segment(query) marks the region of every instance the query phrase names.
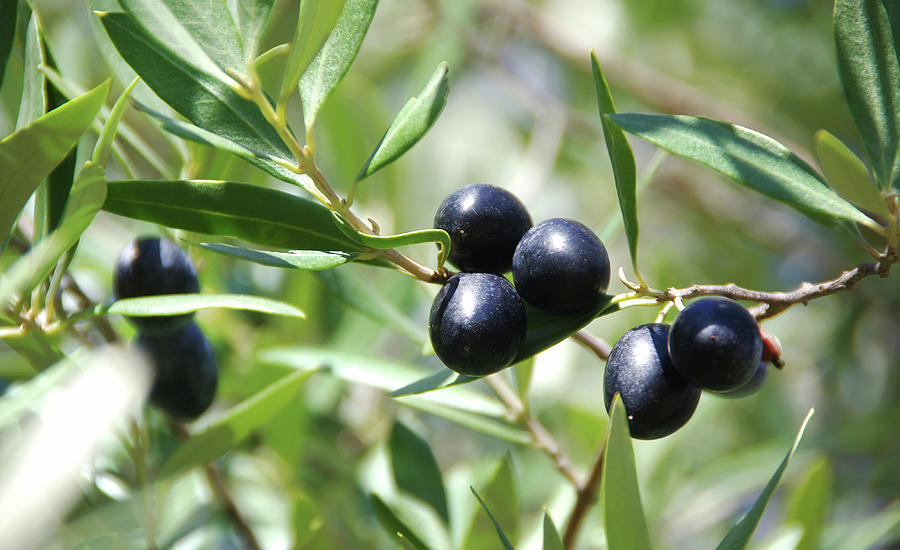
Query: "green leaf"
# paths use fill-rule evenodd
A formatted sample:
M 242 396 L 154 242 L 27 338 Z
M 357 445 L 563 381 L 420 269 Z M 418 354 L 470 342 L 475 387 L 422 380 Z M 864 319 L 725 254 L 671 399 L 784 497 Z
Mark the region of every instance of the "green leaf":
M 123 116 L 133 90 L 140 80 L 139 77 L 134 79 L 128 87 L 122 93 L 110 112 L 102 131 L 95 145 L 92 157 L 92 162 L 101 166 L 105 167 L 108 161 L 112 146 L 117 133 L 119 124 Z
M 633 450 L 624 406 L 618 393 L 614 399 L 609 415 L 610 419 L 604 453 L 604 460 L 600 493 L 600 506 L 603 517 L 608 548 L 642 550 L 651 548 L 650 538 L 639 492 Z
M 393 397 L 400 397 L 425 393 L 439 389 L 448 388 L 454 386 L 468 383 L 480 379 L 481 377 L 458 374 L 448 369 L 444 369 L 433 374 L 402 387 L 395 390 L 389 394 Z
M 399 538 L 418 550 L 450 550 L 446 535 L 429 520 L 429 509 L 398 496 L 388 504 L 377 495 L 373 493 L 369 495 L 376 518 L 383 528 L 391 535 Z
M 38 67 L 47 64 L 47 59 L 42 38 L 43 34 L 40 22 L 36 13 L 32 12 L 25 31 L 25 38 L 23 88 L 16 125 L 17 130 L 27 126 L 46 113 L 48 103 L 45 74 Z
M 343 78 L 357 54 L 374 15 L 378 0 L 346 0 L 339 18 L 329 36 L 316 56 L 306 69 L 299 81 L 299 86 L 305 124 L 308 135 L 314 125 L 319 110 L 324 102 Z
M 413 321 L 391 301 L 386 299 L 376 287 L 353 270 L 349 269 L 318 271 L 316 275 L 321 283 L 344 303 L 370 318 L 391 328 L 406 336 L 412 341 L 420 344 L 426 341 L 425 329 L 422 323 L 417 323 Z
M 491 418 L 481 415 L 438 404 L 420 397 L 408 397 L 398 401 L 404 404 L 433 415 L 446 419 L 470 430 L 504 441 L 518 445 L 528 445 L 532 440 L 531 435 L 519 427 L 511 424 L 504 420 Z
M 451 242 L 449 234 L 444 229 L 428 229 L 388 236 L 374 235 L 365 234 L 355 230 L 335 212 L 333 212 L 334 223 L 345 236 L 363 246 L 378 250 L 386 250 L 408 245 L 427 243 L 435 243 L 439 244 L 438 268 L 442 267 L 450 251 Z
M 36 187 L 66 156 L 90 125 L 105 100 L 111 81 L 107 81 L 89 92 L 40 117 L 32 123 L 0 141 L 0 240 L 4 240 L 11 230 L 19 213 Z
M 293 162 L 293 157 L 273 126 L 269 124 L 255 104 L 239 95 L 235 90 L 237 83 L 220 68 L 192 38 L 184 27 L 166 10 L 140 21 L 125 13 L 100 13 L 99 17 L 111 40 L 122 56 L 153 91 L 176 111 L 195 125 L 236 143 L 252 151 L 259 156 L 270 156 Z
M 419 95 L 410 99 L 396 116 L 380 142 L 358 174 L 356 179 L 360 180 L 369 176 L 398 158 L 415 145 L 434 124 L 445 105 L 449 90 L 448 79 L 448 65 L 442 61 L 438 66 L 431 78 Z
M 826 530 L 822 548 L 829 550 L 870 550 L 877 547 L 878 542 L 891 542 L 887 539 L 897 540 L 896 535 L 889 538 L 889 534 L 900 528 L 900 502 L 895 501 L 875 514 L 866 514 L 860 518 L 840 523 L 831 523 Z
M 7 336 L 3 340 L 8 346 L 27 361 L 32 366 L 32 372 L 20 372 L 21 376 L 29 377 L 46 369 L 50 366 L 64 358 L 58 347 L 49 336 L 42 332 L 33 330 L 19 336 Z
M 295 250 L 287 252 L 280 252 L 245 248 L 219 243 L 196 243 L 196 245 L 230 257 L 246 260 L 262 265 L 274 267 L 309 270 L 315 271 L 330 269 L 351 261 L 359 255 L 342 252 L 330 252 L 314 250 Z
M 831 190 L 810 166 L 775 140 L 743 127 L 709 119 L 689 116 L 629 113 L 607 115 L 611 120 L 627 131 L 677 155 L 703 164 L 729 177 L 742 185 L 789 205 L 816 222 L 856 238 L 858 233 L 855 223 L 875 228 L 877 224 Z
M 882 190 L 894 187 L 900 189 L 900 92 L 900 61 L 898 57 L 897 42 L 900 31 L 900 10 L 890 8 L 891 3 L 883 0 L 836 0 L 834 11 L 834 32 L 837 49 L 839 73 L 845 96 L 855 123 L 863 139 L 863 144 L 878 183 Z
M 595 308 L 582 314 L 574 315 L 559 315 L 545 312 L 526 304 L 526 310 L 527 330 L 525 340 L 513 364 L 519 363 L 564 340 L 588 324 L 597 317 L 603 316 L 618 310 L 618 305 L 610 305 L 611 296 L 606 296 Z
M 110 304 L 99 304 L 89 310 L 92 315 L 117 314 L 134 317 L 182 315 L 204 309 L 221 308 L 244 310 L 276 315 L 305 318 L 305 314 L 300 310 L 287 303 L 259 296 L 239 294 L 173 294 L 120 299 Z
M 4 77 L 6 65 L 13 46 L 17 17 L 18 0 L 0 0 L 0 85 L 2 85 Z
M 240 35 L 243 41 L 248 62 L 257 56 L 259 39 L 272 11 L 274 0 L 234 0 L 234 17 L 240 30 Z
M 363 247 L 346 238 L 335 225 L 329 209 L 317 203 L 283 192 L 252 185 L 232 182 L 169 181 L 161 180 L 126 180 L 109 183 L 107 200 L 103 208 L 111 213 L 196 232 L 234 237 L 267 246 L 288 249 L 308 249 L 351 252 L 360 252 Z
M 178 448 L 164 464 L 160 473 L 161 477 L 175 476 L 190 469 L 213 461 L 241 442 L 255 430 L 263 426 L 290 403 L 313 371 L 298 371 L 287 375 L 232 408 L 210 424 L 193 435 Z
M 397 421 L 392 428 L 389 441 L 392 468 L 397 487 L 417 497 L 432 507 L 440 516 L 446 524 L 450 522 L 445 491 L 441 472 L 433 453 L 425 440 L 401 422 Z
M 815 550 L 821 547 L 821 539 L 826 523 L 828 506 L 832 491 L 834 476 L 830 463 L 825 457 L 813 464 L 802 483 L 792 496 L 788 509 L 787 522 L 801 525 L 803 531 L 802 538 L 793 550 Z
M 345 0 L 303 0 L 300 4 L 298 24 L 290 47 L 290 51 L 282 84 L 279 103 L 283 103 L 297 87 L 300 79 L 313 59 L 322 47 L 339 18 L 344 7 Z
M 545 509 L 543 521 L 543 539 L 542 550 L 565 550 L 561 538 L 549 513 Z
M 428 370 L 421 366 L 378 359 L 368 355 L 316 348 L 287 347 L 263 350 L 257 357 L 262 362 L 281 365 L 302 370 L 314 370 L 323 369 L 336 377 L 351 383 L 361 384 L 377 388 L 387 392 L 422 377 Z M 396 400 L 407 405 L 423 400 L 461 410 L 498 418 L 505 418 L 506 408 L 496 399 L 469 386 L 458 386 L 439 392 L 435 392 L 420 396 L 401 397 Z
M 516 550 L 513 546 L 485 502 L 474 488 L 470 486 L 470 489 L 477 499 L 488 516 L 496 531 L 497 535 L 500 540 L 502 545 L 505 550 Z M 466 546 L 467 549 L 471 547 Z
M 69 248 L 75 244 L 94 218 L 103 199 L 105 183 L 102 169 L 92 163 L 88 162 L 79 174 L 60 226 L 21 257 L 11 266 L 0 280 L 0 304 L 4 304 L 13 296 L 22 294 L 30 291 L 49 275 L 57 261 Z
M 716 548 L 716 550 L 741 550 L 746 548 L 761 519 L 769 500 L 774 492 L 790 460 L 798 447 L 804 431 L 814 410 L 810 409 L 802 423 L 790 449 L 754 504 L 748 512 L 729 532 Z
M 833 188 L 858 207 L 878 215 L 889 218 L 891 214 L 884 199 L 869 178 L 868 170 L 859 158 L 840 140 L 826 130 L 818 130 L 814 137 L 816 155 L 827 179 Z
M 604 136 L 615 180 L 618 199 L 627 238 L 634 271 L 638 274 L 637 261 L 637 253 L 639 230 L 637 214 L 636 170 L 633 152 L 622 129 L 611 122 L 607 116 L 616 112 L 612 96 L 607 82 L 602 72 L 595 53 L 591 50 L 591 64 Z

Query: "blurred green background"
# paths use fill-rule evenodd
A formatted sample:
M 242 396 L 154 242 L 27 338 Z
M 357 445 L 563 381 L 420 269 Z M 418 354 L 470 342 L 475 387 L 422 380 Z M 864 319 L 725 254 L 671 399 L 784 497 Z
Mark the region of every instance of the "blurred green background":
M 831 27 L 832 2 L 817 0 L 382 0 L 358 59 L 319 117 L 316 150 L 321 170 L 342 194 L 405 100 L 419 90 L 440 60 L 450 63 L 451 90 L 447 106 L 430 134 L 400 161 L 363 182 L 354 211 L 377 220 L 385 234 L 429 227 L 438 204 L 452 190 L 475 181 L 506 187 L 522 199 L 536 222 L 549 217 L 575 218 L 601 232 L 614 222 L 618 230 L 607 244 L 614 269 L 630 264 L 600 125 L 587 52 L 595 49 L 620 110 L 694 114 L 741 124 L 775 137 L 812 163 L 811 134 L 823 127 L 861 151 L 838 81 Z M 790 501 L 810 469 L 824 459 L 835 475 L 824 548 L 896 548 L 900 465 L 900 287 L 895 276 L 868 278 L 851 291 L 793 308 L 765 324 L 784 344 L 785 370 L 772 373 L 760 394 L 737 401 L 706 395 L 686 428 L 661 441 L 634 442 L 641 487 L 651 532 L 659 548 L 711 548 L 751 504 L 783 456 L 808 408 L 817 409 L 805 438 L 750 547 L 791 549 Z M 221 462 L 236 496 L 269 548 L 395 548 L 376 523 L 364 493 L 385 483 L 385 437 L 398 416 L 426 437 L 448 479 L 451 506 L 475 512 L 469 489 L 499 457 L 512 454 L 522 511 L 517 548 L 539 548 L 540 516 L 544 505 L 562 527 L 575 495 L 542 452 L 484 436 L 401 404 L 377 390 L 316 373 L 291 407 Z M 759 290 L 790 290 L 803 281 L 825 280 L 869 259 L 856 244 L 807 221 L 794 212 L 686 161 L 668 157 L 639 199 L 641 269 L 652 287 L 731 282 Z M 422 341 L 372 320 L 335 297 L 315 274 L 260 267 L 191 247 L 205 292 L 249 292 L 290 301 L 308 313 L 305 321 L 229 311 L 205 311 L 196 317 L 215 346 L 222 369 L 220 394 L 211 416 L 250 395 L 285 371 L 255 361 L 257 351 L 276 345 L 314 346 L 439 368 L 435 357 L 422 357 Z M 603 363 L 576 343 L 564 342 L 536 357 L 530 395 L 532 409 L 558 439 L 581 472 L 589 466 L 602 441 L 607 417 L 601 399 Z M 93 35 L 90 12 L 81 1 L 36 0 L 62 76 L 88 89 L 114 72 Z M 166 162 L 171 176 L 242 181 L 284 187 L 244 162 L 193 144 L 174 144 L 133 109 L 126 116 Z M 94 301 L 111 299 L 111 266 L 120 247 L 133 236 L 160 229 L 102 213 L 83 238 L 71 270 Z M 193 474 L 175 483 L 163 525 L 174 533 L 197 521 L 176 548 L 240 547 Z M 424 338 L 433 288 L 384 270 L 347 265 L 409 316 Z M 0 136 L 13 132 L 23 72 L 19 39 L 1 92 Z M 612 344 L 629 327 L 654 320 L 656 309 L 635 308 L 595 321 L 588 330 Z M 296 2 L 278 1 L 265 43 L 289 42 L 296 18 Z M 105 503 L 128 461 L 113 455 L 100 465 L 110 479 L 94 498 Z M 605 547 L 596 506 L 582 532 L 579 548 Z M 154 461 L 169 453 L 176 443 L 154 412 Z M 656 153 L 648 144 L 633 140 L 640 175 Z M 82 506 L 70 520 L 72 532 L 90 532 L 91 516 Z M 162 177 L 134 151 L 129 151 L 144 178 Z M 422 246 L 404 252 L 431 265 L 433 248 Z M 0 363 L 20 361 L 0 346 Z M 117 317 L 115 326 L 128 336 L 134 329 Z M 485 548 L 499 547 L 496 539 L 486 538 Z M 614 280 L 610 293 L 626 290 Z M 115 521 L 136 521 L 124 512 Z

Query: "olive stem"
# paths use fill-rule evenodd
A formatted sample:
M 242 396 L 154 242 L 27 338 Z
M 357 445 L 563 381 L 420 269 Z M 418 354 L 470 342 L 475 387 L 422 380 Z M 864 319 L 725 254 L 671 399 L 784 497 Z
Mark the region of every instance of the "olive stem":
M 584 484 L 577 487 L 576 501 L 567 523 L 563 537 L 563 545 L 566 550 L 574 549 L 578 532 L 583 521 L 595 501 L 597 490 L 602 479 L 605 456 L 606 440 L 604 439 L 587 479 Z
M 594 353 L 599 358 L 605 362 L 608 358 L 612 347 L 604 340 L 595 336 L 584 329 L 575 332 L 572 336 L 572 339 L 579 343 Z

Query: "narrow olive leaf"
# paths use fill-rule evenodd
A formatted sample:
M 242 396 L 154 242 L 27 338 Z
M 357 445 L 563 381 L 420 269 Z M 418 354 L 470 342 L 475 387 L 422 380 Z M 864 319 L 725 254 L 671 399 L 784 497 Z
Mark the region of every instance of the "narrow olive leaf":
M 607 115 L 616 113 L 614 102 L 607 82 L 603 74 L 595 53 L 591 50 L 591 64 L 604 136 L 614 176 L 619 203 L 629 247 L 633 269 L 638 273 L 637 256 L 639 229 L 637 213 L 636 170 L 633 152 L 622 129 L 609 121 Z
M 821 541 L 826 523 L 828 507 L 833 487 L 834 475 L 829 461 L 823 457 L 812 466 L 800 486 L 793 494 L 788 508 L 787 522 L 793 524 L 801 526 L 803 530 L 801 539 L 793 550 L 815 550 L 821 547 Z
M 0 85 L 2 85 L 6 67 L 12 48 L 15 36 L 15 29 L 16 25 L 18 0 L 0 0 Z
M 105 167 L 112 149 L 113 142 L 117 133 L 119 124 L 123 116 L 133 90 L 139 81 L 137 76 L 123 92 L 114 105 L 107 118 L 106 122 L 95 146 L 92 157 L 93 163 Z
M 314 125 L 319 110 L 324 102 L 343 78 L 358 53 L 376 9 L 378 0 L 346 0 L 340 15 L 331 32 L 314 59 L 309 64 L 299 82 L 299 86 L 305 124 L 308 134 Z
M 229 5 L 232 9 L 234 18 L 237 23 L 244 47 L 247 62 L 255 58 L 258 52 L 260 37 L 266 25 L 272 10 L 274 0 L 229 0 Z
M 56 167 L 50 173 L 43 184 L 39 186 L 35 198 L 36 211 L 35 220 L 35 225 L 39 235 L 43 236 L 56 228 L 59 224 L 75 180 L 78 148 L 77 144 Z M 65 95 L 49 80 L 47 86 L 48 111 L 61 106 L 67 101 Z M 48 65 L 55 69 L 57 64 L 51 53 L 45 44 Z M 99 122 L 95 118 L 94 125 Z
M 877 229 L 877 224 L 829 188 L 813 168 L 778 142 L 764 135 L 743 127 L 705 118 L 688 116 L 633 113 L 609 114 L 610 119 L 625 130 L 677 155 L 703 164 L 747 187 L 790 206 L 818 223 L 857 239 L 858 233 L 857 224 Z
M 43 33 L 40 22 L 36 13 L 32 12 L 25 31 L 25 38 L 23 84 L 23 88 L 16 125 L 17 130 L 27 126 L 47 112 L 47 105 L 46 80 L 44 74 L 38 68 L 47 64 L 46 54 L 42 37 Z
M 242 441 L 256 429 L 262 427 L 289 404 L 313 371 L 297 371 L 283 377 L 227 411 L 220 417 L 193 435 L 179 447 L 163 465 L 160 472 L 160 477 L 169 477 L 177 475 L 197 466 L 211 462 L 224 454 Z
M 34 372 L 26 374 L 29 376 L 43 371 L 64 357 L 57 344 L 45 333 L 33 330 L 19 336 L 11 336 L 4 338 L 4 342 L 14 351 L 26 360 L 33 368 Z
M 482 486 L 483 502 L 492 502 L 493 510 L 489 512 L 490 518 L 476 512 L 471 524 L 461 546 L 467 550 L 494 550 L 498 547 L 494 531 L 501 533 L 499 525 L 504 527 L 506 533 L 515 536 L 519 529 L 520 518 L 519 503 L 519 495 L 513 463 L 510 455 L 506 454 L 499 462 L 490 479 Z
M 249 261 L 266 266 L 317 271 L 330 269 L 351 261 L 358 255 L 356 254 L 341 252 L 332 252 L 313 250 L 295 250 L 287 252 L 280 252 L 247 248 L 218 243 L 196 243 L 196 245 L 223 255 Z
M 390 393 L 391 397 L 400 397 L 425 393 L 432 391 L 449 387 L 468 383 L 479 379 L 480 377 L 458 374 L 448 369 L 445 369 L 428 376 L 395 390 Z
M 140 25 L 152 33 L 161 33 L 165 29 L 166 36 L 179 43 L 168 43 L 176 51 L 190 40 L 196 43 L 221 70 L 228 68 L 238 71 L 245 70 L 245 55 L 242 41 L 233 18 L 225 2 L 218 0 L 118 0 L 126 12 Z M 184 49 L 186 57 L 190 50 Z
M 406 518 L 401 519 L 400 514 L 393 509 L 376 494 L 370 493 L 370 498 L 373 510 L 379 523 L 390 535 L 400 538 L 408 543 L 418 550 L 435 550 L 428 545 L 416 534 L 415 529 Z
M 177 21 L 171 24 L 172 17 L 165 18 L 169 23 L 153 23 L 152 28 L 143 27 L 127 13 L 99 13 L 99 17 L 110 39 L 122 56 L 152 90 L 164 101 L 193 124 L 249 149 L 262 156 L 271 156 L 292 162 L 292 155 L 274 127 L 270 125 L 255 104 L 239 95 L 234 89 L 235 81 L 218 67 Z
M 388 392 L 426 375 L 428 369 L 418 365 L 378 359 L 368 355 L 315 348 L 294 347 L 265 349 L 256 356 L 262 362 L 281 365 L 302 370 L 323 369 L 338 378 L 348 382 L 369 386 Z M 434 392 L 419 396 L 398 398 L 398 402 L 405 403 L 409 400 L 420 399 L 461 410 L 496 418 L 505 418 L 506 408 L 495 398 L 470 386 L 456 386 L 440 392 Z
M 384 297 L 378 288 L 363 278 L 353 270 L 347 269 L 322 271 L 316 273 L 319 280 L 326 288 L 347 305 L 355 309 L 364 315 L 397 331 L 417 343 L 424 343 L 426 339 L 425 329 L 422 323 L 415 322 L 408 316 L 394 303 Z
M 301 77 L 320 49 L 337 22 L 345 3 L 345 0 L 304 0 L 300 5 L 298 22 L 291 45 L 285 73 L 283 77 L 279 103 L 283 103 L 295 90 Z
M 746 548 L 758 525 L 767 505 L 791 459 L 796 451 L 806 427 L 814 411 L 810 409 L 803 421 L 791 447 L 783 460 L 752 507 L 747 513 L 729 532 L 716 548 L 716 550 L 742 550 Z
M 449 234 L 444 229 L 428 229 L 388 236 L 374 235 L 365 234 L 355 230 L 335 212 L 332 212 L 336 227 L 348 238 L 366 247 L 378 250 L 384 250 L 396 248 L 401 246 L 426 243 L 435 243 L 439 244 L 438 268 L 442 267 L 450 251 L 451 242 Z
M 828 181 L 834 189 L 859 208 L 884 217 L 890 217 L 891 213 L 877 188 L 870 179 L 867 168 L 859 158 L 840 140 L 826 130 L 818 130 L 814 136 L 815 151 L 818 160 Z
M 415 145 L 434 124 L 445 105 L 449 90 L 448 77 L 448 66 L 446 62 L 441 62 L 419 95 L 410 99 L 396 116 L 383 137 L 357 176 L 357 181 L 366 178 L 398 158 Z
M 99 209 L 105 187 L 105 182 L 102 169 L 88 162 L 76 180 L 71 206 L 67 208 L 60 226 L 34 246 L 8 269 L 0 280 L 0 304 L 6 303 L 10 298 L 30 291 L 49 275 L 58 260 L 69 248 L 75 244 L 91 222 Z
M 93 315 L 117 314 L 135 317 L 181 315 L 205 309 L 219 308 L 243 310 L 282 316 L 305 318 L 305 314 L 297 308 L 287 303 L 259 296 L 239 294 L 173 294 L 120 299 L 109 304 L 98 304 L 88 311 Z
M 505 550 L 516 550 L 513 546 L 490 510 L 487 505 L 475 489 L 474 487 L 470 486 L 470 489 L 481 505 L 483 509 L 487 514 L 494 526 L 502 545 Z
M 426 413 L 443 418 L 475 432 L 517 445 L 526 445 L 532 441 L 531 435 L 526 431 L 514 425 L 510 424 L 505 420 L 492 418 L 438 404 L 420 397 L 406 397 L 397 401 Z
M 900 188 L 900 108 L 900 63 L 897 40 L 900 33 L 900 10 L 888 8 L 891 3 L 880 0 L 836 0 L 834 11 L 834 30 L 840 79 L 854 121 L 863 139 L 863 144 L 880 189 Z
M 190 231 L 233 237 L 275 248 L 359 252 L 363 247 L 349 239 L 335 226 L 330 210 L 318 203 L 287 193 L 254 185 L 231 182 L 145 180 L 125 180 L 109 182 L 107 199 L 103 208 L 111 213 Z
M 543 537 L 542 550 L 564 550 L 563 543 L 554 523 L 548 511 L 545 510 L 543 521 Z
M 441 472 L 431 448 L 424 439 L 398 420 L 394 425 L 390 435 L 389 444 L 393 474 L 398 488 L 415 496 L 432 507 L 444 521 L 445 525 L 449 525 L 449 515 L 446 495 Z
M 625 408 L 618 393 L 614 398 L 609 415 L 610 419 L 604 453 L 604 459 L 600 495 L 600 506 L 603 518 L 608 548 L 642 550 L 651 548 L 650 537 L 639 492 L 632 443 L 629 431 Z
M 5 240 L 28 198 L 39 184 L 66 156 L 90 125 L 105 100 L 111 81 L 107 81 L 87 93 L 40 117 L 32 123 L 0 141 L 0 240 Z

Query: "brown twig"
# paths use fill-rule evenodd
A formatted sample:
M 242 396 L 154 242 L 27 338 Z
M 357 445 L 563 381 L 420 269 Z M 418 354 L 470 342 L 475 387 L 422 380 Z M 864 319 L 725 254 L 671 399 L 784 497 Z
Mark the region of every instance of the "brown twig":
M 583 484 L 577 487 L 577 491 L 576 502 L 567 523 L 563 538 L 563 546 L 567 549 L 573 549 L 581 523 L 594 503 L 597 491 L 599 487 L 602 476 L 605 454 L 605 450 L 606 442 L 604 441 L 598 453 L 588 478 Z
M 238 507 L 229 490 L 221 472 L 213 463 L 207 463 L 204 468 L 208 483 L 213 493 L 222 506 L 226 514 L 251 550 L 263 550 L 248 521 Z M 190 432 L 181 424 L 170 421 L 169 426 L 173 433 L 182 441 L 190 438 Z
M 593 352 L 599 358 L 604 361 L 608 359 L 611 347 L 606 341 L 593 335 L 586 330 L 582 329 L 574 333 L 571 338 Z

